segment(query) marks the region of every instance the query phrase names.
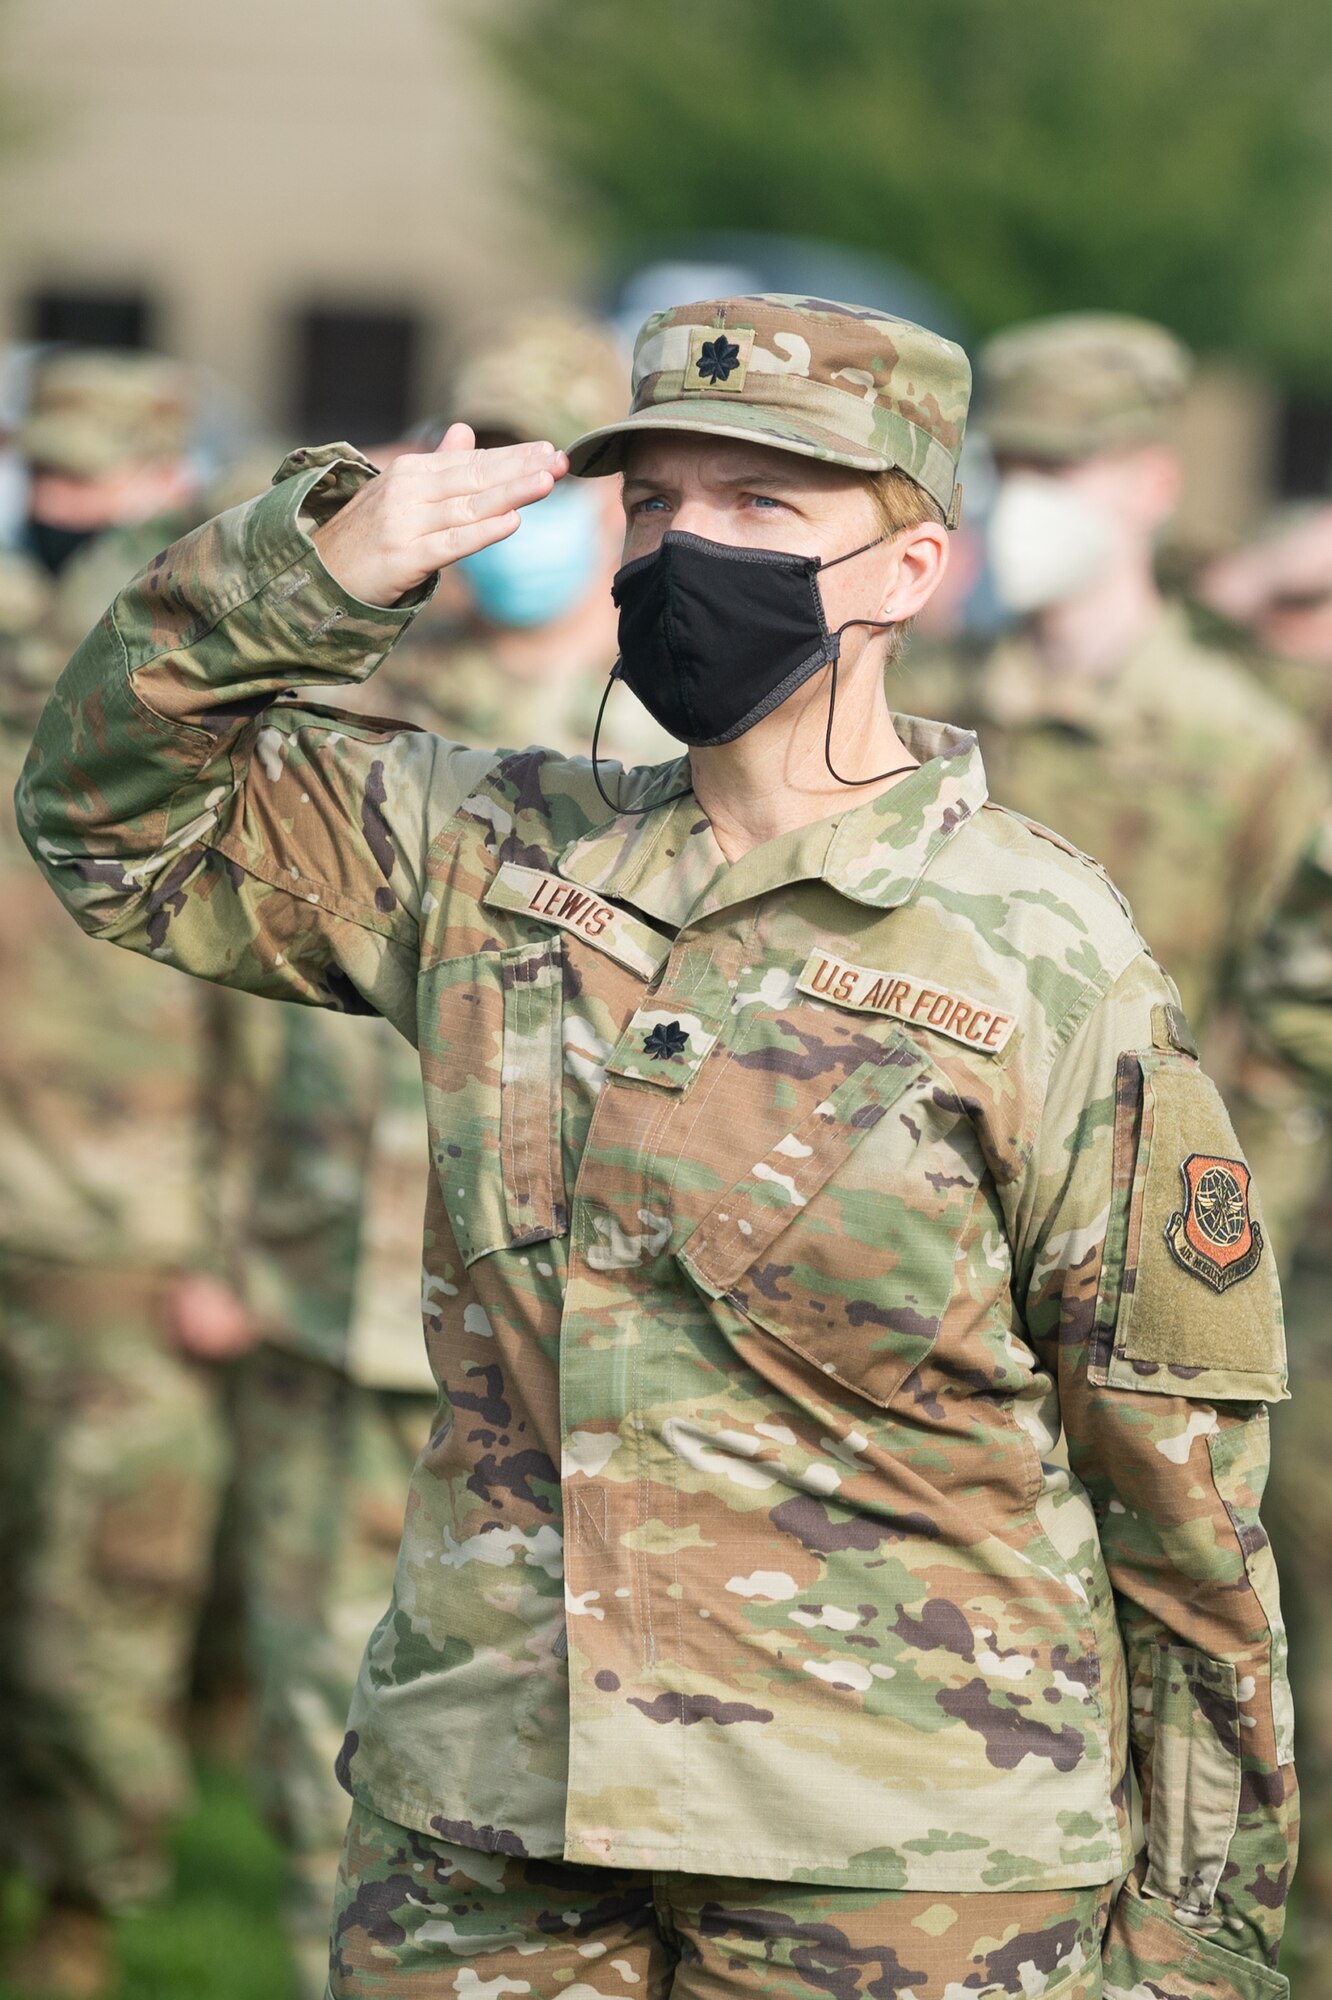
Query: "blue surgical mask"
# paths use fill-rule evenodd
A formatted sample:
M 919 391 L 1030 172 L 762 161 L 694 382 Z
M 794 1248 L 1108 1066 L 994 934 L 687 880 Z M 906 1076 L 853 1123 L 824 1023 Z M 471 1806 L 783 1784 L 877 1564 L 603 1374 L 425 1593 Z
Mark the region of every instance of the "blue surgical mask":
M 543 500 L 522 509 L 519 527 L 511 536 L 466 558 L 458 566 L 466 578 L 478 614 L 492 623 L 510 627 L 534 627 L 558 618 L 576 604 L 595 578 L 601 540 L 598 498 L 577 482 L 564 481 Z

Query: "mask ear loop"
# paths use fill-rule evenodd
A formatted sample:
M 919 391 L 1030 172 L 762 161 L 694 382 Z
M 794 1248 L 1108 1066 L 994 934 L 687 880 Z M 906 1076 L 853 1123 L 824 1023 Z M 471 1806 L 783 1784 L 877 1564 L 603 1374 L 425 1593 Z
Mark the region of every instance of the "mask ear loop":
M 605 712 L 612 686 L 620 676 L 620 663 L 618 658 L 609 674 L 598 708 L 592 736 L 591 757 L 594 781 L 603 802 L 617 815 L 621 809 L 618 803 L 610 798 L 602 782 L 599 767 L 599 741 Z
M 815 566 L 820 572 L 844 563 L 890 539 L 886 532 L 877 536 L 870 541 L 852 550 L 832 559 L 818 559 Z M 848 621 L 853 624 L 866 621 Z M 838 630 L 846 629 L 845 625 Z
M 830 658 L 830 690 L 824 749 L 826 767 L 837 782 L 849 787 L 880 783 L 891 777 L 902 775 L 919 767 L 916 761 L 861 779 L 847 779 L 833 765 L 831 754 L 838 681 L 838 665 L 842 632 L 855 627 L 890 630 L 893 622 L 862 619 L 853 619 L 844 622 L 831 636 L 836 643 Z M 820 562 L 819 569 L 827 569 L 849 560 L 889 539 L 884 533 L 871 541 L 829 562 Z
M 609 674 L 599 704 L 592 736 L 591 758 L 594 781 L 602 800 L 611 811 L 618 816 L 626 809 L 619 803 L 611 799 L 602 782 L 599 767 L 599 743 L 604 716 L 612 686 L 621 678 L 620 663 L 618 659 Z M 654 804 L 669 805 L 688 796 L 692 790 L 691 786 Z
M 919 767 L 917 760 L 869 777 L 854 779 L 845 778 L 833 764 L 831 755 L 838 681 L 838 667 L 841 634 L 852 627 L 864 627 L 886 631 L 892 629 L 892 621 L 858 620 L 847 620 L 832 636 L 838 644 L 830 659 L 830 689 L 824 749 L 826 766 L 836 781 L 849 787 L 880 783 L 891 777 L 904 774 Z

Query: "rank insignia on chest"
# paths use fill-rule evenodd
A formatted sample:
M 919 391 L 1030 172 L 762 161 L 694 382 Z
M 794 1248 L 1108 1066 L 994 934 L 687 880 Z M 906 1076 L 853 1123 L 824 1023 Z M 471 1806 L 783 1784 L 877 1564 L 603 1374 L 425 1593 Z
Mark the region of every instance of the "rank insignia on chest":
M 657 1059 L 671 1059 L 687 1049 L 689 1039 L 677 1020 L 667 1023 L 659 1023 L 645 1036 L 643 1046 L 645 1053 Z
M 1181 1266 L 1220 1293 L 1251 1274 L 1258 1265 L 1265 1243 L 1260 1225 L 1251 1218 L 1249 1207 L 1250 1172 L 1242 1161 L 1202 1154 L 1192 1154 L 1180 1165 L 1185 1194 L 1185 1209 L 1171 1215 L 1163 1234 L 1172 1255 Z

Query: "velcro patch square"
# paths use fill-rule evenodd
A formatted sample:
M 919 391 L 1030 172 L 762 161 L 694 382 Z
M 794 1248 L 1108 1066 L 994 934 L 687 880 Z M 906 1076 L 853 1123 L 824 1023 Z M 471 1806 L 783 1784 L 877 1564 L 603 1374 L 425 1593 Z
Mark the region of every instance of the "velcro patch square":
M 694 327 L 691 332 L 688 355 L 682 386 L 682 394 L 740 394 L 744 392 L 755 335 L 753 329 Z

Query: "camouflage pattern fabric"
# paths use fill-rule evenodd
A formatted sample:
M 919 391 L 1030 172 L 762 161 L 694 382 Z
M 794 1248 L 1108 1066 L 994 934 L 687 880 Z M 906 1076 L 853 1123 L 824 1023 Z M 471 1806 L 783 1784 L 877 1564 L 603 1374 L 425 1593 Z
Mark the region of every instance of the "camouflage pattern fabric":
M 1328 1438 L 1332 1431 L 1332 1338 L 1328 1304 L 1332 1282 L 1328 1252 L 1332 1197 L 1324 1180 L 1305 1245 L 1283 1285 L 1289 1331 L 1292 1397 L 1273 1418 L 1272 1479 L 1264 1512 L 1291 1604 L 1290 1639 L 1291 1677 L 1299 1714 L 1299 1754 L 1303 1793 L 1300 1890 L 1285 1956 L 1297 1994 L 1332 1991 L 1332 1549 L 1327 1526 L 1332 1517 L 1332 1475 L 1329 1471 Z
M 14 826 L 12 789 L 49 684 L 66 608 L 45 578 L 0 636 L 0 981 L 6 1029 L 0 1053 L 0 1356 L 7 1392 L 0 1475 L 6 1494 L 5 1686 L 23 1725 L 4 1728 L 1 1822 L 40 1881 L 54 1892 L 123 1903 L 156 1892 L 166 1876 L 163 1835 L 189 1790 L 179 1708 L 209 1569 L 212 1533 L 229 1452 L 214 1378 L 175 1353 L 164 1334 L 162 1296 L 171 1272 L 224 1263 L 227 1161 L 217 1144 L 207 1077 L 222 995 L 133 960 L 100 954 L 53 907 Z
M 333 1771 L 366 1639 L 390 1598 L 406 1493 L 417 1454 L 431 1431 L 437 1401 L 421 1321 L 421 1232 L 430 1147 L 416 1051 L 385 1022 L 296 1008 L 244 1008 L 245 1043 L 232 1062 L 249 1097 L 254 1165 L 246 1260 L 246 1293 L 271 1343 L 242 1368 L 237 1478 L 245 1517 L 242 1551 L 260 1701 L 256 1767 L 265 1803 L 292 1862 L 287 1921 L 301 1990 L 320 2000 L 326 1975 L 328 1922 L 347 1801 Z M 397 649 L 367 692 L 369 706 L 461 741 L 482 740 L 507 728 L 572 751 L 588 748 L 609 660 L 576 672 L 522 680 L 500 671 L 475 639 L 434 635 Z M 641 719 L 644 761 L 667 740 L 626 696 L 610 716 L 609 745 L 622 749 Z
M 1332 1417 L 1332 1182 L 1326 1174 L 1314 1191 L 1305 1229 L 1285 1285 L 1294 1397 L 1275 1417 L 1269 1527 L 1292 1588 L 1291 1651 L 1292 1680 L 1299 1700 L 1301 1769 L 1304 1779 L 1301 1891 L 1288 1950 L 1298 1993 L 1332 1990 L 1332 1575 L 1327 1526 L 1332 1510 L 1327 1444 Z M 1261 952 L 1246 967 L 1246 983 L 1275 1042 L 1309 1074 L 1325 1107 L 1332 1088 L 1332 830 L 1325 826 L 1312 844 Z
M 166 1887 L 169 1871 L 163 1836 L 192 1795 L 180 1721 L 229 1454 L 209 1373 L 172 1354 L 162 1337 L 162 1280 L 105 1267 L 79 1268 L 12 1255 L 0 1256 L 0 1362 L 6 1417 L 0 1452 L 0 1498 L 5 1514 L 6 1586 L 0 1625 L 5 1721 L 0 1769 L 0 1822 L 4 1859 L 28 1873 L 48 1894 L 111 1908 L 141 1903 Z
M 388 1601 L 411 1472 L 435 1414 L 435 1396 L 371 1390 L 313 1359 L 270 1346 L 259 1349 L 241 1369 L 236 1417 L 241 1502 L 240 1539 L 258 1702 L 255 1764 L 262 1804 L 286 1851 L 289 1869 L 284 1918 L 301 1994 L 322 1995 L 327 1968 L 329 1917 L 348 1803 L 333 1774 L 365 1641 Z
M 1136 922 L 1175 980 L 1190 1022 L 1201 1032 L 1217 1005 L 1232 993 L 1246 954 L 1260 935 L 1317 822 L 1327 785 L 1314 741 L 1284 706 L 1266 696 L 1242 663 L 1194 637 L 1185 610 L 1172 604 L 1110 675 L 1096 681 L 1045 669 L 1029 640 L 1012 635 L 990 649 L 941 653 L 915 648 L 889 675 L 893 706 L 944 716 L 978 733 L 993 797 L 1038 819 L 1098 859 L 1130 902 Z
M 1309 1195 L 1326 1158 L 1326 1135 L 1304 1084 L 1263 1058 L 1244 1026 L 1238 1002 L 1245 965 L 1317 822 L 1328 786 L 1316 739 L 1279 703 L 1268 697 L 1242 662 L 1196 637 L 1183 608 L 1169 605 L 1110 675 L 1094 681 L 1048 670 L 1028 639 L 1013 635 L 989 649 L 915 650 L 888 674 L 893 705 L 946 717 L 978 733 L 993 797 L 1051 826 L 1101 863 L 1127 899 L 1141 933 L 1176 983 L 1208 1068 L 1221 1085 L 1261 1187 L 1274 1246 L 1281 1257 L 1292 1251 L 1306 1221 Z
M 962 1993 L 1067 2000 L 1100 1994 L 1100 1947 L 1111 1898 L 1107 1887 L 1007 1895 L 1001 1917 L 993 1897 L 825 1888 L 695 1874 L 637 1872 L 489 1854 L 396 1827 L 357 1804 L 348 1830 L 335 1910 L 329 2000 L 365 2000 L 409 1990 L 418 1996 L 572 1994 L 578 2000 L 741 2000 L 739 1996 L 913 1996 L 913 2000 L 956 2000 Z
M 1267 1459 L 1265 1403 L 1285 1393 L 1279 1304 L 1257 1196 L 1214 1088 L 1197 1066 L 1176 998 L 1101 873 L 1057 839 L 989 803 L 974 741 L 947 727 L 901 723 L 923 767 L 889 791 L 727 863 L 676 766 L 612 775 L 621 810 L 609 819 L 585 764 L 539 750 L 498 755 L 281 697 L 287 689 L 364 678 L 414 613 L 368 610 L 327 576 L 304 530 L 371 473 L 348 447 L 294 453 L 274 494 L 199 531 L 138 579 L 76 656 L 44 716 L 19 796 L 28 838 L 61 897 L 101 937 L 271 997 L 384 1014 L 419 1049 L 433 1139 L 423 1289 L 427 1342 L 447 1414 L 417 1462 L 392 1604 L 367 1648 L 341 1771 L 357 1799 L 402 1827 L 493 1854 L 854 1888 L 1003 1896 L 1103 1886 L 1133 1868 L 1112 1919 L 1123 1976 L 1219 1959 L 1233 1995 L 1285 1992 L 1274 1963 L 1293 1846 L 1291 1727 L 1274 1571 L 1258 1515 Z M 1142 1793 L 1146 1846 L 1134 1838 L 1129 1759 Z
M 951 517 L 957 508 L 956 471 L 964 434 L 971 373 L 963 349 L 915 324 L 833 301 L 769 294 L 699 302 L 654 315 L 645 322 L 635 345 L 630 415 L 588 433 L 570 449 L 570 467 L 576 476 L 597 476 L 622 471 L 626 443 L 639 432 L 663 429 L 737 437 L 865 471 L 902 469 Z
M 86 941 L 54 912 L 16 830 L 11 795 L 48 687 L 40 670 L 50 662 L 50 633 L 64 630 L 58 598 L 52 597 L 42 620 L 0 653 L 0 881 L 3 885 L 0 972 L 7 1028 L 0 1061 L 0 1249 L 85 1265 L 171 1270 L 224 1262 L 219 1220 L 223 1164 L 214 1157 L 208 1054 L 218 1018 L 216 1000 L 187 980 L 155 978 L 148 966 L 91 954 Z
M 1066 460 L 1161 438 L 1184 394 L 1193 370 L 1188 350 L 1163 326 L 1121 314 L 1074 313 L 1047 317 L 1008 328 L 985 344 L 980 356 L 976 420 L 997 453 Z

